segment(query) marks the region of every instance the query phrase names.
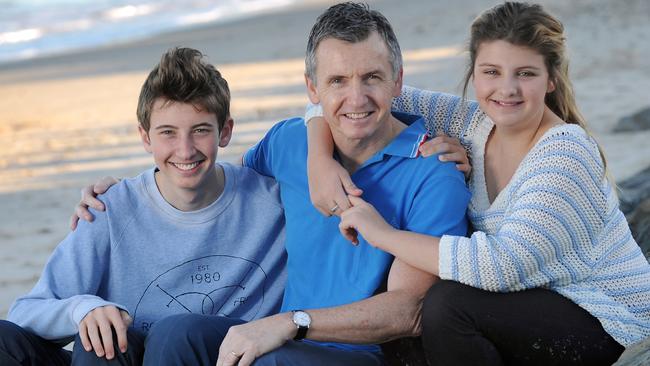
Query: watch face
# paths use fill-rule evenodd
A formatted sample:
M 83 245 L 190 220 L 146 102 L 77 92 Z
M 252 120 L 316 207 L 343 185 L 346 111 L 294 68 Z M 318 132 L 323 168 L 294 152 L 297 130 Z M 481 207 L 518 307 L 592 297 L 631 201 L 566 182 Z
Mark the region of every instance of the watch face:
M 300 311 L 296 311 L 293 315 L 293 322 L 299 326 L 303 326 L 306 327 L 310 325 L 310 320 L 311 322 L 310 316 L 306 312 Z

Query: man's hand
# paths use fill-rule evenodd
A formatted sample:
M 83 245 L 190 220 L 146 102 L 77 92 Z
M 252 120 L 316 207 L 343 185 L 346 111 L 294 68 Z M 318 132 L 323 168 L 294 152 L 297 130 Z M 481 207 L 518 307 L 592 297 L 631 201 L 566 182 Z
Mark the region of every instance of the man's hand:
M 108 360 L 115 358 L 113 340 L 113 328 L 116 334 L 119 348 L 122 353 L 126 352 L 128 343 L 127 338 L 127 328 L 132 323 L 132 319 L 129 314 L 125 311 L 109 305 L 96 308 L 87 314 L 82 320 L 79 325 L 79 333 L 82 344 L 84 348 L 87 352 L 94 350 L 98 357 L 106 356 Z
M 471 166 L 467 154 L 467 152 L 458 139 L 447 136 L 443 134 L 438 134 L 436 137 L 424 143 L 419 150 L 423 157 L 428 157 L 434 154 L 439 154 L 439 161 L 448 161 L 455 162 L 458 170 L 464 173 L 467 178 L 471 171 Z
M 351 205 L 348 199 L 348 194 L 354 196 L 361 196 L 362 190 L 356 187 L 347 171 L 335 160 L 330 157 L 310 157 L 308 160 L 308 173 L 310 198 L 313 204 L 321 214 L 328 217 L 332 215 L 340 216 L 341 213 L 348 209 Z
M 228 366 L 232 365 L 247 366 L 253 363 L 255 359 L 262 355 L 278 348 L 285 344 L 287 340 L 291 339 L 295 336 L 297 329 L 292 320 L 290 313 L 282 313 L 243 324 L 235 326 L 230 328 L 219 349 L 219 354 L 216 366 Z
M 387 237 L 387 233 L 395 229 L 388 224 L 372 205 L 359 197 L 349 196 L 352 207 L 342 213 L 339 228 L 342 235 L 354 244 L 358 244 L 357 232 L 361 234 L 367 242 L 380 249 L 386 250 L 381 245 L 381 239 Z
M 89 212 L 88 207 L 92 208 L 99 211 L 104 211 L 105 208 L 103 203 L 95 197 L 99 194 L 105 193 L 111 186 L 119 182 L 119 180 L 110 176 L 105 176 L 95 183 L 95 184 L 84 187 L 81 191 L 81 198 L 74 211 L 70 219 L 70 227 L 73 232 L 76 228 L 80 218 L 91 223 L 94 219 L 93 215 Z

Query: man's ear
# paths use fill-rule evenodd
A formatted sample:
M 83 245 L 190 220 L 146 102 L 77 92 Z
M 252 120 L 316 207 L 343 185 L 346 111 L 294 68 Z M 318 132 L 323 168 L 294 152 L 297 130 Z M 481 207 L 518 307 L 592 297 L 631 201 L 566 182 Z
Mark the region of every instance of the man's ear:
M 398 71 L 397 77 L 395 81 L 395 84 L 393 92 L 393 97 L 398 97 L 401 93 L 402 88 L 403 84 L 403 68 L 400 68 L 399 73 Z
M 144 149 L 149 153 L 152 153 L 151 144 L 148 131 L 147 131 L 140 125 L 139 124 L 138 129 L 140 134 Z
M 221 147 L 226 147 L 231 139 L 234 125 L 234 120 L 230 117 L 228 117 L 223 126 L 220 133 L 218 146 Z
M 305 80 L 307 88 L 308 96 L 312 104 L 319 104 L 320 102 L 317 91 L 315 82 L 311 80 L 311 79 L 306 73 L 305 76 Z

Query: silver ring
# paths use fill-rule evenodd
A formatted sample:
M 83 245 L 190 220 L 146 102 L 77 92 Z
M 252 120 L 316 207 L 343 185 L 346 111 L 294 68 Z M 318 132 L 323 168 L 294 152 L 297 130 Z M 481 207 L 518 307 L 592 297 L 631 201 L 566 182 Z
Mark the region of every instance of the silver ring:
M 332 213 L 336 212 L 339 208 L 339 205 L 338 204 L 334 204 L 336 205 L 330 209 L 331 214 Z
M 230 354 L 236 358 L 241 358 L 242 355 L 240 355 L 236 353 L 233 351 L 231 351 Z

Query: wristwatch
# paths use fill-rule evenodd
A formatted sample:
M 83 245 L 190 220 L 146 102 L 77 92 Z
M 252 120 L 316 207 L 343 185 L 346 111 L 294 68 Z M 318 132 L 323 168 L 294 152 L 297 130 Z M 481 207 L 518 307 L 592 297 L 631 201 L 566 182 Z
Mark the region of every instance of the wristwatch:
M 305 338 L 311 323 L 311 319 L 310 315 L 306 312 L 302 310 L 295 310 L 291 312 L 293 313 L 292 319 L 297 328 L 297 335 L 292 339 L 299 341 Z

